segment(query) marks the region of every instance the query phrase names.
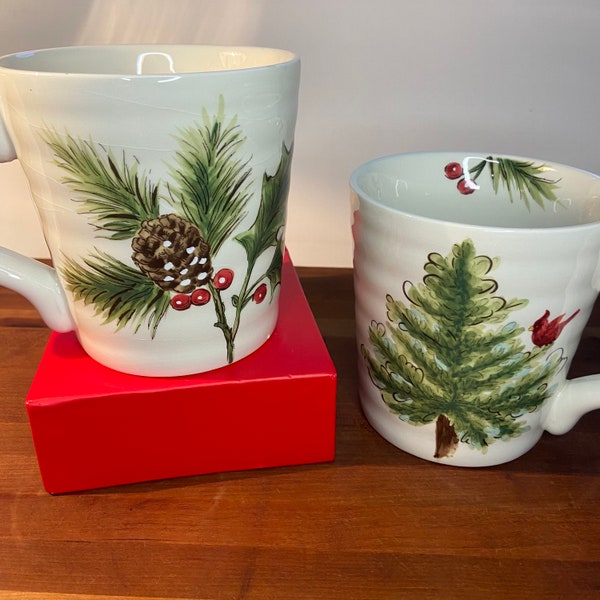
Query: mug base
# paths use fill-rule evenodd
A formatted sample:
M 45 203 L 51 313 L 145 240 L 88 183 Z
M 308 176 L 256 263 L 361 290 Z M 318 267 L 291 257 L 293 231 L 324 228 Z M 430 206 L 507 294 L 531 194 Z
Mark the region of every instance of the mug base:
M 95 327 L 85 328 L 81 323 L 76 333 L 81 346 L 90 357 L 99 363 L 111 369 L 130 375 L 149 377 L 171 377 L 196 375 L 231 365 L 251 355 L 263 346 L 272 335 L 277 324 L 279 313 L 279 294 L 274 299 L 272 305 L 260 315 L 243 323 L 233 344 L 232 359 L 228 360 L 227 346 L 220 330 L 212 325 L 209 331 L 199 329 L 200 333 L 192 338 L 185 329 L 180 330 L 181 335 L 173 338 L 152 339 L 148 336 L 122 336 L 107 329 L 100 333 Z

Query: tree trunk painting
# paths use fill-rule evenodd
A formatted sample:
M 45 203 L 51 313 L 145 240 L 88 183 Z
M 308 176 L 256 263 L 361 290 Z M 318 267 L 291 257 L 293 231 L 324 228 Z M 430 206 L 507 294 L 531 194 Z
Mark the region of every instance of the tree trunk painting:
M 459 441 L 454 428 L 447 417 L 443 414 L 438 416 L 436 423 L 436 446 L 434 458 L 443 458 L 452 457 L 456 451 Z

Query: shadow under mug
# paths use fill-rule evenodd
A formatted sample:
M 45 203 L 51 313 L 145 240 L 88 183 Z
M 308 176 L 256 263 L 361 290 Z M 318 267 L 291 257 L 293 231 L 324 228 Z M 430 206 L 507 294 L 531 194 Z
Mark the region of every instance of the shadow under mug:
M 374 429 L 394 445 L 424 459 L 455 466 L 484 466 L 502 463 L 518 457 L 534 446 L 545 430 L 559 435 L 568 431 L 584 413 L 600 407 L 600 375 L 566 381 L 567 371 L 600 289 L 600 177 L 568 166 L 525 158 L 482 153 L 447 152 L 405 154 L 380 158 L 359 167 L 351 176 L 357 340 L 359 351 L 359 392 L 364 413 Z
M 85 350 L 96 360 L 116 370 L 139 375 L 168 376 L 197 373 L 224 366 L 253 352 L 268 339 L 276 323 L 292 150 L 297 110 L 300 64 L 298 57 L 287 51 L 267 48 L 178 45 L 124 46 L 57 48 L 20 53 L 0 58 L 0 162 L 18 158 L 27 178 L 54 264 L 54 270 L 6 249 L 0 249 L 0 284 L 18 291 L 32 301 L 50 328 L 60 332 L 75 330 Z

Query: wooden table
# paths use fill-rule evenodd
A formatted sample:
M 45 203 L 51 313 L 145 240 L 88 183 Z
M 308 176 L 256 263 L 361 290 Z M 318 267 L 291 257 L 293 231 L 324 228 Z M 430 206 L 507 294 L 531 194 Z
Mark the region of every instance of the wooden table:
M 350 270 L 299 268 L 303 285 L 339 374 L 337 456 L 334 463 L 183 478 L 53 497 L 42 490 L 23 402 L 49 334 L 30 305 L 14 293 L 0 290 L 0 598 L 27 600 L 47 599 L 170 598 L 283 600 L 437 598 L 600 598 L 600 410 L 585 416 L 570 433 L 558 438 L 547 434 L 529 454 L 507 465 L 477 470 L 441 466 L 409 456 L 384 441 L 367 424 L 360 410 L 356 388 L 352 282 Z M 573 376 L 598 371 L 600 360 L 600 312 L 596 310 L 574 363 Z

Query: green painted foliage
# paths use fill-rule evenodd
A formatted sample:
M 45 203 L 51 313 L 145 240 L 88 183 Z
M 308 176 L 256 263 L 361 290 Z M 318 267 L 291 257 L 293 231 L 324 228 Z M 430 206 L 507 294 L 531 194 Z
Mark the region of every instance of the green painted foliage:
M 102 236 L 117 240 L 128 239 L 135 235 L 141 221 L 159 216 L 159 186 L 149 180 L 146 174 L 140 171 L 140 166 L 137 160 L 127 161 L 124 154 L 119 160 L 112 151 L 90 140 L 77 139 L 67 134 L 61 136 L 54 130 L 48 129 L 43 132 L 44 139 L 55 154 L 55 163 L 67 173 L 62 180 L 75 194 L 74 200 L 82 204 L 81 212 L 90 215 L 97 230 Z
M 477 181 L 484 170 L 488 167 L 494 192 L 498 194 L 501 188 L 505 188 L 509 195 L 510 201 L 514 202 L 516 196 L 531 210 L 531 200 L 541 208 L 545 209 L 545 201 L 552 203 L 560 202 L 555 192 L 558 187 L 558 180 L 549 179 L 546 175 L 548 168 L 543 164 L 538 164 L 530 161 L 492 156 L 488 156 L 475 165 L 470 171 L 470 175 L 473 181 Z
M 218 114 L 212 118 L 204 110 L 203 123 L 183 129 L 177 137 L 179 148 L 175 156 L 175 163 L 171 166 L 170 171 L 173 181 L 169 186 L 170 195 L 175 207 L 180 207 L 183 215 L 198 227 L 211 248 L 212 254 L 216 255 L 225 241 L 230 237 L 246 216 L 246 208 L 249 197 L 248 186 L 251 173 L 246 161 L 237 156 L 245 141 L 234 118 L 228 124 L 224 124 L 224 106 L 221 99 Z
M 524 328 L 511 319 L 511 314 L 527 304 L 525 299 L 506 299 L 498 294 L 498 285 L 489 273 L 498 266 L 498 261 L 485 256 L 478 256 L 471 239 L 455 245 L 447 256 L 434 253 L 429 255 L 422 282 L 404 285 L 404 299 L 398 300 L 387 295 L 387 323 L 373 323 L 369 329 L 369 346 L 361 349 L 372 380 L 379 389 L 383 400 L 392 412 L 408 423 L 420 425 L 436 421 L 440 415 L 445 415 L 453 426 L 459 441 L 483 451 L 496 439 L 507 439 L 523 432 L 526 426 L 520 417 L 539 408 L 550 392 L 550 382 L 564 361 L 560 351 L 549 353 L 547 348 L 526 349 L 522 336 Z
M 115 323 L 118 329 L 132 324 L 136 333 L 145 322 L 153 337 L 159 324 L 169 306 L 170 295 L 159 288 L 138 270 L 126 265 L 103 252 L 96 252 L 85 258 L 82 265 L 68 258 L 61 271 L 67 283 L 67 289 L 74 294 L 74 298 L 94 307 L 95 313 L 101 316 L 106 323 Z
M 272 175 L 264 173 L 262 183 L 262 200 L 256 217 L 250 228 L 246 231 L 237 235 L 235 239 L 244 247 L 250 264 L 254 265 L 260 256 L 272 247 L 276 248 L 266 274 L 271 286 L 271 294 L 280 282 L 281 278 L 281 263 L 283 258 L 284 246 L 283 230 L 285 225 L 287 206 L 287 198 L 289 190 L 292 152 L 283 145 L 280 162 L 276 172 Z
M 286 215 L 286 203 L 290 179 L 291 151 L 282 145 L 281 160 L 274 174 L 260 173 L 261 189 L 260 203 L 249 228 L 240 232 L 243 223 L 247 221 L 253 174 L 243 150 L 246 140 L 234 117 L 225 119 L 224 99 L 220 97 L 217 115 L 211 116 L 204 109 L 202 121 L 180 130 L 176 136 L 178 146 L 171 164 L 167 165 L 169 177 L 164 181 L 151 181 L 135 156 L 117 156 L 113 150 L 97 143 L 47 129 L 41 135 L 54 155 L 56 164 L 65 174 L 61 181 L 73 192 L 73 200 L 81 204 L 81 213 L 87 215 L 98 236 L 114 240 L 133 240 L 136 250 L 153 270 L 152 275 L 164 286 L 171 273 L 162 273 L 161 269 L 172 269 L 174 263 L 159 259 L 153 242 L 145 243 L 159 228 L 163 235 L 177 235 L 183 243 L 187 239 L 180 229 L 163 233 L 167 225 L 152 221 L 162 216 L 160 207 L 188 222 L 184 230 L 189 232 L 198 231 L 213 272 L 217 271 L 221 247 L 228 241 L 242 244 L 248 259 L 245 273 L 235 273 L 240 290 L 229 297 L 208 278 L 196 285 L 208 287 L 216 315 L 214 326 L 223 331 L 228 361 L 233 361 L 235 342 L 243 310 L 253 300 L 264 301 L 259 288 L 268 280 L 272 299 L 276 288 L 280 284 L 284 245 L 283 231 Z M 61 272 L 67 287 L 75 299 L 93 307 L 96 314 L 119 329 L 131 324 L 136 333 L 144 323 L 154 336 L 170 305 L 171 295 L 159 287 L 148 274 L 101 251 L 96 249 L 79 261 L 72 257 L 65 257 Z M 257 262 L 269 250 L 271 254 L 267 266 L 258 273 Z M 166 240 L 171 248 L 185 245 Z

